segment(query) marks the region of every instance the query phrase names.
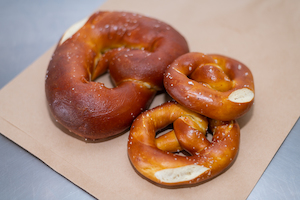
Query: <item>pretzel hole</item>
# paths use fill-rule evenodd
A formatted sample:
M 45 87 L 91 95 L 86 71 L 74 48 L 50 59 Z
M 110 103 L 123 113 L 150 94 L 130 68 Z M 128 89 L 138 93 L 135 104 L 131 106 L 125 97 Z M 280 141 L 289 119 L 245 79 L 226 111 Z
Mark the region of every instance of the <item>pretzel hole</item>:
M 213 133 L 212 132 L 209 128 L 206 132 L 206 139 L 210 142 L 212 142 L 213 137 Z

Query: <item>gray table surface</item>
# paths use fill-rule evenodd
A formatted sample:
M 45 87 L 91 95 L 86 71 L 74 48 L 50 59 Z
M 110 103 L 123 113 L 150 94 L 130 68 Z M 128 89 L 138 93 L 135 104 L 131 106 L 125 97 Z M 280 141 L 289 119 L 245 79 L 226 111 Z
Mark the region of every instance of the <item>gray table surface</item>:
M 54 0 L 50 1 L 40 0 L 30 0 L 26 1 L 16 0 L 0 0 L 0 58 L 1 62 L 0 67 L 0 89 L 21 72 L 36 59 L 40 56 L 56 43 L 62 34 L 69 26 L 92 13 L 98 7 L 106 0 Z M 0 134 L 0 199 L 7 200 L 20 199 L 25 200 L 46 199 L 44 200 L 57 199 L 67 200 L 86 199 L 94 199 L 93 197 L 54 171 L 38 159 L 8 139 L 4 136 Z M 300 199 L 300 163 L 299 159 L 300 147 L 300 119 L 293 128 L 253 190 L 248 198 L 249 200 L 264 199 L 278 200 L 285 199 Z

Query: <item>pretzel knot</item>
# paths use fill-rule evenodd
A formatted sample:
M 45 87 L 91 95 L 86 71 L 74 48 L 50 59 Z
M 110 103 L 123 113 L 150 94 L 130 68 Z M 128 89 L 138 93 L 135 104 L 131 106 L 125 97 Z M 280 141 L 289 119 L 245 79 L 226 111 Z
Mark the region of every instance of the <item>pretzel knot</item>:
M 46 95 L 50 110 L 56 120 L 72 132 L 86 139 L 103 139 L 121 133 L 129 127 L 136 116 L 149 107 L 157 91 L 163 90 L 163 73 L 168 65 L 177 57 L 189 51 L 188 46 L 183 36 L 170 26 L 158 20 L 133 13 L 119 12 L 99 12 L 95 13 L 89 18 L 76 24 L 66 31 L 56 48 L 48 67 L 45 84 Z M 110 72 L 111 78 L 116 87 L 108 88 L 102 83 L 93 81 L 106 71 Z
M 186 108 L 175 102 L 167 102 L 167 103 L 147 111 L 138 116 L 133 123 L 130 132 L 128 143 L 128 154 L 132 164 L 138 172 L 154 182 L 159 184 L 168 186 L 197 184 L 214 177 L 226 170 L 232 163 L 236 157 L 239 147 L 240 130 L 239 126 L 235 120 L 227 121 L 229 122 L 208 119 Z M 173 122 L 173 130 L 155 138 L 158 131 L 162 129 Z M 210 142 L 206 137 L 206 132 L 210 132 L 214 135 Z M 186 152 L 186 154 L 178 154 L 179 151 Z
M 213 119 L 228 121 L 238 118 L 245 114 L 252 106 L 254 99 L 254 83 L 252 73 L 245 65 L 238 61 L 231 58 L 219 55 L 207 55 L 200 53 L 188 53 L 177 58 L 165 71 L 164 81 L 164 85 L 169 95 L 178 102 L 188 108 L 196 112 Z

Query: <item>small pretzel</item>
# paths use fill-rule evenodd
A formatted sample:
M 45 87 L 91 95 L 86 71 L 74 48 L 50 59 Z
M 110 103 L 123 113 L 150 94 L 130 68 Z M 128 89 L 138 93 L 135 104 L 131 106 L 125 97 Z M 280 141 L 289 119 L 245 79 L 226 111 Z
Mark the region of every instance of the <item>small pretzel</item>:
M 231 58 L 219 55 L 207 55 L 200 53 L 188 53 L 176 59 L 166 70 L 164 78 L 164 86 L 171 97 L 181 104 L 192 110 L 210 118 L 224 121 L 228 121 L 239 118 L 247 112 L 253 104 L 254 98 L 254 83 L 251 71 L 243 64 Z
M 134 118 L 144 110 L 148 108 L 154 97 L 156 92 L 163 89 L 163 74 L 167 66 L 177 57 L 189 51 L 187 43 L 183 36 L 170 26 L 160 21 L 134 13 L 118 12 L 102 12 L 98 11 L 86 20 L 82 21 L 68 29 L 59 42 L 48 67 L 45 84 L 46 95 L 50 110 L 56 120 L 72 132 L 86 139 L 102 139 L 116 135 L 127 129 L 131 124 Z M 94 82 L 95 79 L 108 70 L 116 88 L 106 88 L 103 83 Z
M 167 102 L 167 103 L 147 111 L 138 116 L 133 123 L 130 132 L 128 143 L 128 154 L 131 162 L 138 172 L 152 181 L 161 185 L 170 186 L 175 186 L 197 184 L 212 178 L 223 172 L 232 164 L 236 157 L 239 147 L 240 129 L 236 121 L 234 120 L 228 122 L 215 120 L 208 120 L 204 117 L 191 111 L 175 102 Z M 156 138 L 156 133 L 173 122 L 174 130 Z M 206 137 L 206 130 L 212 131 L 213 137 L 211 143 Z M 188 152 L 188 156 L 175 153 L 174 152 L 183 151 Z

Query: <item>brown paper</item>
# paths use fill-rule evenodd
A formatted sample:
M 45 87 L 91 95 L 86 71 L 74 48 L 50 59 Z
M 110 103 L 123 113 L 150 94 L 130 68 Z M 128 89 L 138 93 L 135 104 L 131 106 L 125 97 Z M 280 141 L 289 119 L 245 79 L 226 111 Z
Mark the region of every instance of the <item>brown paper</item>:
M 254 75 L 256 92 L 255 103 L 250 112 L 239 120 L 241 128 L 241 145 L 237 160 L 229 170 L 211 181 L 191 188 L 171 189 L 162 188 L 152 184 L 138 175 L 132 167 L 127 156 L 126 148 L 128 133 L 109 141 L 98 143 L 87 143 L 74 137 L 52 119 L 48 111 L 44 89 L 44 81 L 47 66 L 54 48 L 54 46 L 0 91 L 0 132 L 33 154 L 59 173 L 94 196 L 101 199 L 180 199 L 184 198 L 195 199 L 245 199 L 249 194 L 296 121 L 300 113 L 300 74 L 298 57 L 300 50 L 300 1 L 226 1 L 170 0 L 166 1 L 156 0 L 147 1 L 135 0 L 109 0 L 100 8 L 104 10 L 120 10 L 136 12 L 167 22 L 184 35 L 190 46 L 190 50 L 205 53 L 214 53 L 223 54 L 239 60 L 248 66 Z M 165 94 L 158 95 L 150 107 L 155 106 L 165 101 Z M 104 82 L 108 81 L 107 77 Z

